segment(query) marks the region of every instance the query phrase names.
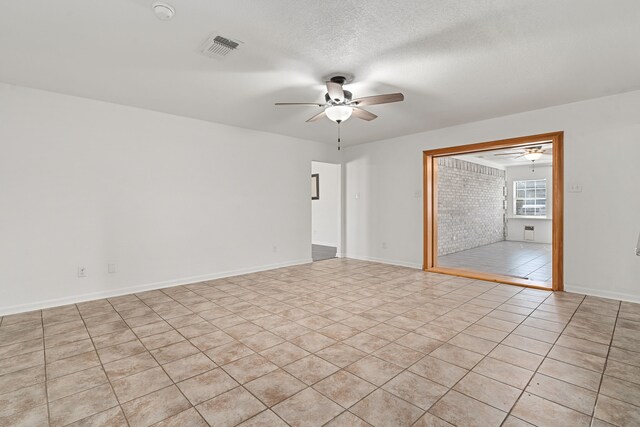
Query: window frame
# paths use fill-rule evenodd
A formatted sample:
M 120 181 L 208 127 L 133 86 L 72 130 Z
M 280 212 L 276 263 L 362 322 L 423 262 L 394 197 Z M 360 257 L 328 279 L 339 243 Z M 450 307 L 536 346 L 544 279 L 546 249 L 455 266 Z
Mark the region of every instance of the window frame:
M 513 211 L 512 213 L 514 218 L 531 218 L 546 219 L 548 216 L 548 197 L 547 178 L 537 178 L 535 179 L 529 179 L 513 180 Z M 518 201 L 523 201 L 526 207 L 527 201 L 532 201 L 544 200 L 544 205 L 539 205 L 544 207 L 544 214 L 536 214 L 535 212 L 536 208 L 522 208 L 525 209 L 533 209 L 535 213 L 530 213 L 518 214 Z M 544 197 L 537 197 L 537 193 L 532 197 L 527 197 L 526 192 L 528 189 L 526 183 L 533 182 L 535 183 L 532 189 L 535 192 L 543 188 L 538 187 L 537 183 L 541 181 L 544 183 Z M 519 191 L 525 191 L 525 197 L 518 197 L 518 183 L 524 183 L 525 188 Z M 533 206 L 539 206 L 535 202 Z

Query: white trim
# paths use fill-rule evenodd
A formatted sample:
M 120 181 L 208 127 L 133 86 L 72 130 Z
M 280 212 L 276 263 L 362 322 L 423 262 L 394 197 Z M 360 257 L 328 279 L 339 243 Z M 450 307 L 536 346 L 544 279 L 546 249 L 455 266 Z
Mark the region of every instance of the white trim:
M 598 289 L 584 287 L 565 283 L 565 288 L 563 289 L 567 292 L 582 294 L 598 297 L 630 302 L 636 303 L 640 303 L 640 295 L 636 294 L 632 294 L 613 291 Z
M 151 290 L 166 288 L 175 286 L 191 284 L 203 281 L 235 276 L 285 267 L 310 263 L 313 261 L 309 258 L 255 267 L 246 268 L 222 272 L 176 279 L 165 281 L 111 290 L 46 300 L 33 303 L 4 307 L 0 307 L 0 315 L 4 316 L 24 312 L 89 301 L 99 299 L 108 298 Z
M 366 256 L 362 256 L 349 254 L 345 254 L 344 257 L 346 258 L 360 260 L 365 261 L 369 261 L 399 266 L 413 268 L 422 270 L 422 264 L 416 263 L 404 262 L 406 261 L 392 260 L 379 258 Z

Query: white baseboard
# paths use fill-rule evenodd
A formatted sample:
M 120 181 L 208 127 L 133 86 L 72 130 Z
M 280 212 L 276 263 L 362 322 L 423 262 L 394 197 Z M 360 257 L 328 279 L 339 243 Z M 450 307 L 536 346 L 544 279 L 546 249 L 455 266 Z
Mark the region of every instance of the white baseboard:
M 589 288 L 565 283 L 564 290 L 567 292 L 582 294 L 592 296 L 618 300 L 635 303 L 640 303 L 640 294 L 631 294 L 599 289 Z
M 376 262 L 380 263 L 393 265 L 406 267 L 418 269 L 422 270 L 422 264 L 406 262 L 404 261 L 393 260 L 364 256 L 348 254 L 345 254 L 344 257 L 347 258 L 359 260 Z
M 296 260 L 273 264 L 202 275 L 176 279 L 116 289 L 107 291 L 103 291 L 52 299 L 26 304 L 3 307 L 0 307 L 0 316 L 13 314 L 77 303 L 106 298 L 110 298 L 128 294 L 137 293 L 151 290 L 160 289 L 222 278 L 275 269 L 285 267 L 304 264 L 311 263 L 312 259 L 306 259 Z

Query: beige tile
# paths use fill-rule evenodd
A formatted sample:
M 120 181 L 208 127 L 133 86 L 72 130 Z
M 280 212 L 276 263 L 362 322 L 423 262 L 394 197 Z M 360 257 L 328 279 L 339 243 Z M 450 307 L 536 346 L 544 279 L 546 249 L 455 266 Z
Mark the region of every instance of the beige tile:
M 606 358 L 609 351 L 609 345 L 602 344 L 584 339 L 578 338 L 562 334 L 556 343 L 557 345 L 569 348 L 596 356 Z
M 424 414 L 423 410 L 383 390 L 378 389 L 355 405 L 351 410 L 355 415 L 375 426 L 392 426 L 397 427 L 410 426 Z
M 9 358 L 20 355 L 31 353 L 40 350 L 44 349 L 44 342 L 42 338 L 36 338 L 38 339 L 29 340 L 14 344 L 0 346 L 0 360 Z
M 552 346 L 552 344 L 518 335 L 514 334 L 510 334 L 501 344 L 512 347 L 532 353 L 542 356 L 546 356 Z
M 522 392 L 520 389 L 508 385 L 485 376 L 471 372 L 455 385 L 454 390 L 508 413 Z
M 117 380 L 112 382 L 113 388 L 118 399 L 122 403 L 127 402 L 144 395 L 166 387 L 173 384 L 161 367 L 157 367 L 140 372 Z
M 118 405 L 116 398 L 109 384 L 105 384 L 55 401 L 49 404 L 50 418 L 50 423 L 52 427 L 61 426 L 66 425 L 114 407 Z
M 259 352 L 275 346 L 284 342 L 284 340 L 278 336 L 270 332 L 266 331 L 263 331 L 249 337 L 243 338 L 240 340 L 242 343 L 256 352 Z
M 206 355 L 216 363 L 220 365 L 226 364 L 250 355 L 255 352 L 240 342 L 235 341 L 230 343 L 213 348 L 205 352 Z
M 490 357 L 487 357 L 477 364 L 472 371 L 504 383 L 520 389 L 524 389 L 532 376 L 534 372 Z
M 540 427 L 553 427 L 563 425 L 579 427 L 583 426 L 588 427 L 591 421 L 591 417 L 547 400 L 541 398 L 532 394 L 525 392 L 517 402 L 512 411 L 512 415 Z
M 190 408 L 153 425 L 155 427 L 181 427 L 185 426 L 192 427 L 207 427 L 208 425 L 204 419 L 200 415 L 195 408 Z
M 640 418 L 640 407 L 606 396 L 600 395 L 597 402 L 594 416 L 599 419 L 610 423 L 617 426 L 630 426 L 637 425 Z
M 231 343 L 235 341 L 235 339 L 224 332 L 220 330 L 195 337 L 191 338 L 190 340 L 196 347 L 202 351 L 204 351 L 222 346 Z
M 291 342 L 307 351 L 313 353 L 331 345 L 335 343 L 336 341 L 328 337 L 316 332 L 310 332 L 292 339 Z
M 178 382 L 218 367 L 209 358 L 202 353 L 198 353 L 166 364 L 162 366 L 166 372 L 174 382 Z
M 48 410 L 47 405 L 43 405 L 5 417 L 0 416 L 0 426 L 15 427 L 22 427 L 45 426 L 49 426 Z
M 339 415 L 328 423 L 327 422 L 326 427 L 371 427 L 371 425 L 363 420 L 354 415 L 349 412 L 344 412 Z
M 10 392 L 3 392 L 0 396 L 0 417 L 8 417 L 18 413 L 23 412 L 32 408 L 46 404 L 47 401 L 45 385 L 43 383 L 21 388 Z
M 44 350 L 39 350 L 34 352 L 28 353 L 1 360 L 0 361 L 0 376 L 3 375 L 36 366 L 40 366 L 44 365 Z
M 166 332 L 165 332 L 140 338 L 140 340 L 148 350 L 152 350 L 167 346 L 184 340 L 186 339 L 175 330 L 171 330 Z
M 605 373 L 607 375 L 635 383 L 640 385 L 640 367 L 625 364 L 614 360 L 610 360 L 607 364 Z
M 300 359 L 310 354 L 310 353 L 288 342 L 284 342 L 284 343 L 277 345 L 266 350 L 261 351 L 260 354 L 276 365 L 281 367 Z
M 283 369 L 308 385 L 311 385 L 317 382 L 339 370 L 339 368 L 317 356 L 313 355 L 308 356 L 303 358 L 283 367 Z
M 150 352 L 157 361 L 161 364 L 165 364 L 200 352 L 197 348 L 187 341 L 183 341 L 153 350 Z
M 446 343 L 430 353 L 431 356 L 448 362 L 466 369 L 472 369 L 483 357 L 483 355 L 478 353 L 467 350 L 447 343 Z
M 603 372 L 606 359 L 601 357 L 564 347 L 555 345 L 546 357 L 557 360 L 577 366 L 599 372 Z
M 431 408 L 429 412 L 446 421 L 452 424 L 473 427 L 481 427 L 500 426 L 507 414 L 493 407 L 454 391 L 450 391 Z
M 576 386 L 560 380 L 537 373 L 534 376 L 526 389 L 527 392 L 583 413 L 587 415 L 592 415 L 596 400 L 596 392 L 580 387 Z
M 265 374 L 278 369 L 278 367 L 263 357 L 257 354 L 253 354 L 243 358 L 227 364 L 223 366 L 223 369 L 241 384 L 248 382 Z
M 243 386 L 265 404 L 270 407 L 286 399 L 296 393 L 306 388 L 305 384 L 283 370 L 279 369 L 247 383 Z
M 228 426 L 234 426 L 254 416 L 267 408 L 261 402 L 240 386 L 236 388 L 207 401 L 197 406 L 196 409 L 210 425 L 223 427 Z
M 138 373 L 151 368 L 158 366 L 158 365 L 154 358 L 148 353 L 143 353 L 123 359 L 104 365 L 104 369 L 111 382 L 121 378 Z
M 425 378 L 407 371 L 405 371 L 394 378 L 381 388 L 425 410 L 427 410 L 440 398 L 448 391 L 448 388 L 442 386 Z
M 373 356 L 369 356 L 350 365 L 346 368 L 348 371 L 373 384 L 380 386 L 401 372 L 404 368 Z
M 451 387 L 461 379 L 469 371 L 439 359 L 429 356 L 427 356 L 408 368 L 410 371 L 447 387 Z
M 311 388 L 307 388 L 301 392 L 280 403 L 272 408 L 273 411 L 292 427 L 310 427 L 321 426 L 328 422 L 343 411 L 342 407 L 330 400 Z
M 640 407 L 640 385 L 605 375 L 602 380 L 601 386 L 599 391 L 601 395 L 605 395 Z
M 46 369 L 47 379 L 50 380 L 66 375 L 82 370 L 100 365 L 100 361 L 95 351 L 91 351 L 85 353 L 59 360 L 52 363 L 48 364 Z
M 337 341 L 340 341 L 346 339 L 359 333 L 359 330 L 355 328 L 339 323 L 335 323 L 325 327 L 316 331 L 322 334 Z
M 436 349 L 445 342 L 438 340 L 415 333 L 412 332 L 394 341 L 398 344 L 426 354 L 431 352 Z
M 364 397 L 374 391 L 376 387 L 346 371 L 342 370 L 334 374 L 315 384 L 313 388 L 332 400 L 345 408 L 349 408 Z
M 597 372 L 551 359 L 545 359 L 539 368 L 538 372 L 545 375 L 594 391 L 598 390 L 601 378 L 601 374 Z
M 359 334 L 353 336 L 343 341 L 344 343 L 353 347 L 359 350 L 367 353 L 371 353 L 383 347 L 389 343 L 389 341 L 363 332 Z
M 215 369 L 181 382 L 177 384 L 180 389 L 193 405 L 196 405 L 237 387 L 239 384 L 225 372 L 221 369 Z
M 186 399 L 180 392 L 176 386 L 174 385 L 143 396 L 122 405 L 122 409 L 131 427 L 148 426 L 168 418 L 181 412 L 188 409 L 190 405 Z
M 94 387 L 109 382 L 101 365 L 96 367 L 51 380 L 47 384 L 48 401 L 56 400 Z
M 266 410 L 240 424 L 239 423 L 239 427 L 287 427 L 287 424 L 273 412 L 270 410 Z
M 128 425 L 125 416 L 120 407 L 115 407 L 107 410 L 77 421 L 69 425 L 72 427 L 127 427 Z
M 489 353 L 489 357 L 508 363 L 515 365 L 528 370 L 535 371 L 543 360 L 543 356 L 542 356 L 526 351 L 500 344 L 493 351 Z
M 94 344 L 96 349 L 107 347 L 126 342 L 136 340 L 137 338 L 135 334 L 132 331 L 127 329 L 127 330 L 118 331 L 113 333 L 104 335 L 97 337 L 91 338 Z M 86 338 L 89 338 L 88 334 Z
M 1 376 L 0 377 L 0 390 L 6 393 L 25 387 L 44 382 L 46 380 L 45 373 L 45 366 L 36 366 Z
M 368 354 L 342 343 L 337 343 L 322 350 L 316 353 L 316 355 L 328 361 L 337 366 L 344 367 L 359 360 Z
M 453 427 L 453 425 L 443 420 L 428 412 L 427 411 L 412 427 Z
M 481 354 L 485 355 L 492 351 L 496 346 L 496 342 L 477 337 L 462 332 L 454 337 L 447 343 L 461 348 Z
M 146 352 L 145 348 L 140 341 L 136 340 L 108 347 L 105 347 L 97 350 L 98 355 L 103 364 L 109 363 L 123 358 Z
M 373 355 L 388 362 L 392 363 L 401 367 L 406 368 L 410 366 L 422 358 L 424 354 L 419 352 L 397 344 L 392 343 L 374 352 Z

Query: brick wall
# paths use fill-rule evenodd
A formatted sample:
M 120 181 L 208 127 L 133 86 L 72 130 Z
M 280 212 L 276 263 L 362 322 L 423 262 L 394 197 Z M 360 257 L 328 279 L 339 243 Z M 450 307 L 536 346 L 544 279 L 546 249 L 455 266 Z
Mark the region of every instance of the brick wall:
M 453 158 L 439 158 L 438 166 L 438 255 L 444 255 L 500 241 L 505 240 L 504 216 L 505 212 L 504 203 L 505 171 Z

